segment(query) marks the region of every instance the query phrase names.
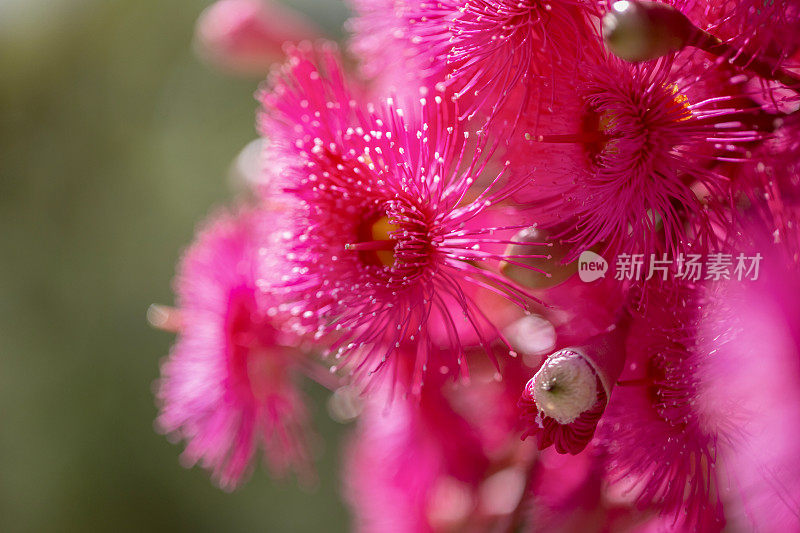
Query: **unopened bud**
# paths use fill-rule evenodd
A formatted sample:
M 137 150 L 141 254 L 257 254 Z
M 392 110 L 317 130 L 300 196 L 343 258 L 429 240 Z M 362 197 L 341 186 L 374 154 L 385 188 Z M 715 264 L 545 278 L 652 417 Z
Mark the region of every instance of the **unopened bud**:
M 597 401 L 597 377 L 595 371 L 582 354 L 575 350 L 567 349 L 551 355 L 545 362 L 528 385 L 531 390 L 535 402 L 540 412 L 562 424 L 569 424 L 576 420 L 582 413 L 592 408 Z
M 602 18 L 602 31 L 606 47 L 617 56 L 626 61 L 637 62 L 652 60 L 683 48 L 688 45 L 699 30 L 694 26 L 684 14 L 670 5 L 658 2 L 630 0 L 623 0 L 612 3 L 611 10 Z
M 256 139 L 247 144 L 240 152 L 233 161 L 229 170 L 229 178 L 231 186 L 236 193 L 250 194 L 250 193 L 263 185 L 269 179 L 264 177 L 263 166 L 263 160 L 266 142 L 264 139 Z
M 330 416 L 336 421 L 340 423 L 347 423 L 356 419 L 361 413 L 363 409 L 363 403 L 359 391 L 350 386 L 342 386 L 335 390 L 328 400 L 327 406 Z
M 615 324 L 602 333 L 591 338 L 584 346 L 563 349 L 549 356 L 535 375 L 526 385 L 519 403 L 527 428 L 523 436 L 537 435 L 539 449 L 555 444 L 558 453 L 576 454 L 584 450 L 593 437 L 598 422 L 602 416 L 613 388 L 622 370 L 625 360 L 625 340 L 631 319 L 630 314 L 624 310 Z
M 505 256 L 513 259 L 502 262 L 500 266 L 501 272 L 508 278 L 525 287 L 533 289 L 546 289 L 559 285 L 577 272 L 577 263 L 563 264 L 562 261 L 569 252 L 569 247 L 552 238 L 547 230 L 535 227 L 530 227 L 522 230 L 515 235 L 512 240 L 520 244 L 509 244 L 505 251 Z M 531 248 L 532 243 L 545 243 L 550 246 L 536 251 L 542 257 L 516 257 L 532 253 Z

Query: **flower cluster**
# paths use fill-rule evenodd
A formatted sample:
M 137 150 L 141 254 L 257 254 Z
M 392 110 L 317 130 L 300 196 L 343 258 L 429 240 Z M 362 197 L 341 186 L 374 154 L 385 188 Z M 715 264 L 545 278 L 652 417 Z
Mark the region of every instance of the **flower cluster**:
M 206 220 L 178 267 L 176 308 L 154 306 L 148 316 L 154 325 L 178 334 L 157 386 L 158 429 L 185 443 L 184 461 L 208 468 L 221 488 L 237 488 L 261 454 L 274 475 L 294 471 L 303 482 L 313 481 L 313 434 L 303 382 L 311 380 L 332 391 L 330 411 L 341 422 L 358 421 L 345 455 L 343 489 L 360 531 L 800 531 L 800 447 L 793 432 L 800 419 L 800 49 L 800 1 L 640 0 L 353 0 L 352 38 L 344 52 L 329 41 L 290 43 L 257 92 L 258 158 L 239 157 L 250 194 Z M 227 1 L 203 14 L 198 32 L 257 13 L 263 23 L 275 5 Z M 262 24 L 247 37 L 250 64 L 270 63 L 287 29 Z M 685 258 L 728 258 L 728 275 L 687 276 Z M 635 275 L 610 267 L 603 256 L 641 260 Z M 733 270 L 733 258 L 758 258 L 750 270 Z M 657 272 L 642 273 L 644 258 L 660 258 Z M 235 52 L 230 38 L 219 54 Z

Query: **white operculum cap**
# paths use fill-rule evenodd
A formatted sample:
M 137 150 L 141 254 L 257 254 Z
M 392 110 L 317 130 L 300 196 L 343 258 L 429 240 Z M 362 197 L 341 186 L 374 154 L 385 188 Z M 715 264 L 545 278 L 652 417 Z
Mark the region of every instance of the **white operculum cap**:
M 565 349 L 550 355 L 533 378 L 533 392 L 534 400 L 538 409 L 542 414 L 554 419 L 561 424 L 569 424 L 575 421 L 581 414 L 594 406 L 598 399 L 597 388 L 597 375 L 595 371 L 583 355 L 573 349 Z

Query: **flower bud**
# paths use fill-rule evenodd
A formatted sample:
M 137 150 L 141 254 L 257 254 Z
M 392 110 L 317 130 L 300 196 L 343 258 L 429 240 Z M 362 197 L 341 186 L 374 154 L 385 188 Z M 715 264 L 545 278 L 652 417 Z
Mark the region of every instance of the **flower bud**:
M 592 439 L 597 425 L 604 412 L 613 388 L 624 366 L 625 360 L 625 339 L 631 317 L 625 312 L 618 322 L 603 333 L 592 338 L 583 346 L 563 349 L 549 356 L 535 375 L 526 385 L 519 403 L 523 418 L 528 426 L 523 436 L 537 435 L 539 449 L 543 449 L 554 443 L 558 453 L 579 454 Z
M 626 61 L 635 62 L 651 60 L 681 49 L 687 45 L 698 30 L 685 15 L 672 6 L 658 2 L 631 0 L 621 0 L 613 3 L 610 10 L 602 19 L 603 38 L 608 49 L 617 56 Z
M 327 404 L 328 413 L 334 420 L 342 424 L 351 422 L 359 417 L 363 409 L 363 402 L 360 394 L 358 390 L 351 386 L 346 385 L 336 389 L 329 398 Z
M 541 413 L 552 418 L 561 424 L 569 424 L 576 420 L 581 414 L 591 408 L 597 402 L 597 380 L 595 372 L 582 354 L 574 350 L 566 349 L 551 355 L 545 362 L 529 384 L 533 398 Z
M 503 275 L 523 286 L 533 289 L 548 289 L 560 284 L 565 281 L 577 272 L 577 262 L 566 264 L 561 263 L 570 250 L 569 246 L 562 244 L 550 236 L 548 231 L 534 226 L 520 231 L 511 239 L 520 244 L 509 244 L 505 251 L 505 257 L 515 257 L 514 262 L 506 261 L 501 263 L 500 268 Z M 516 258 L 530 253 L 530 246 L 534 243 L 546 243 L 550 246 L 545 249 L 546 257 Z M 549 275 L 544 275 L 540 272 L 545 272 Z

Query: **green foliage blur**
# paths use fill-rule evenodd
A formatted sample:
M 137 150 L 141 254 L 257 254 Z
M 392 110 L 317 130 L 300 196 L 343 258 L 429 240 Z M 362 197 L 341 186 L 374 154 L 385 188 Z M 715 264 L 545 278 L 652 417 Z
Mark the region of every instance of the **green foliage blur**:
M 195 223 L 232 196 L 226 173 L 233 157 L 254 135 L 254 92 L 259 80 L 235 80 L 216 73 L 193 57 L 191 42 L 194 20 L 208 3 L 197 0 L 0 0 L 0 532 L 123 531 L 255 532 L 347 531 L 349 519 L 340 499 L 339 456 L 342 430 L 325 414 L 323 389 L 308 387 L 322 440 L 319 488 L 309 493 L 298 488 L 294 480 L 274 481 L 260 468 L 245 487 L 230 495 L 215 488 L 202 468 L 187 470 L 178 464 L 179 448 L 154 431 L 155 406 L 151 392 L 161 358 L 167 353 L 172 336 L 148 328 L 144 314 L 150 302 L 172 303 L 171 277 L 182 248 L 191 240 Z M 340 36 L 346 9 L 336 0 L 294 2 L 330 33 Z

